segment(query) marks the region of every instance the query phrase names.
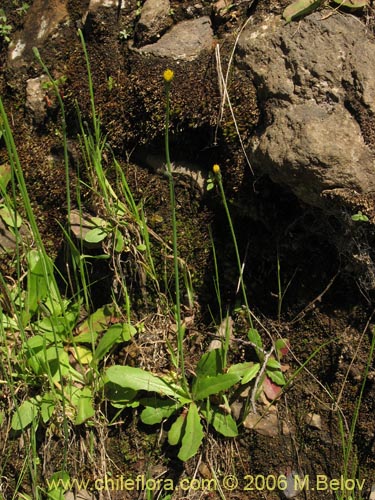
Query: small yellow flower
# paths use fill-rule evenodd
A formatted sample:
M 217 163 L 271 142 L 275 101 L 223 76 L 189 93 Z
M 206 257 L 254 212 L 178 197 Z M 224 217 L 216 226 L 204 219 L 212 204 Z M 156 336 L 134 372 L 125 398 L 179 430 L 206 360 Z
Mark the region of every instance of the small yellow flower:
M 216 176 L 217 175 L 220 173 L 220 166 L 218 164 L 214 164 L 213 167 L 213 172 Z
M 170 83 L 172 80 L 174 76 L 174 72 L 170 69 L 166 69 L 164 72 L 163 76 L 166 83 Z

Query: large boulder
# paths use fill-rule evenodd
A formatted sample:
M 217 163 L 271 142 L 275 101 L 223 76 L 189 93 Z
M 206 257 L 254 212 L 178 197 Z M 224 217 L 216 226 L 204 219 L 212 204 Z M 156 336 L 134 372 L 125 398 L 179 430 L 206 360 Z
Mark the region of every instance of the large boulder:
M 262 127 L 252 141 L 249 150 L 253 165 L 259 172 L 264 172 L 276 182 L 287 186 L 303 201 L 315 206 L 324 206 L 330 192 L 349 192 L 356 196 L 370 196 L 375 190 L 375 165 L 373 151 L 375 144 L 373 131 L 375 106 L 375 83 L 371 72 L 375 65 L 375 42 L 368 34 L 365 27 L 352 16 L 334 15 L 327 17 L 321 11 L 304 18 L 300 24 L 291 23 L 286 25 L 279 16 L 270 15 L 260 25 L 250 24 L 244 29 L 239 41 L 237 53 L 237 67 L 247 71 L 256 85 L 259 105 L 263 112 Z

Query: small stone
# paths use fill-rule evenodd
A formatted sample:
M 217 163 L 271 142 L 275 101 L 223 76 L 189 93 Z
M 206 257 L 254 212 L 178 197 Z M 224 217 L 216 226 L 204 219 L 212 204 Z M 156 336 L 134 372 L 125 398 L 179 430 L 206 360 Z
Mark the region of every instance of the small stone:
M 305 419 L 306 424 L 310 426 L 311 427 L 321 430 L 322 428 L 321 416 L 318 414 L 312 413 L 308 413 Z
M 200 464 L 198 469 L 201 476 L 205 479 L 211 479 L 212 477 L 211 471 L 210 470 L 206 463 L 202 461 Z
M 299 474 L 294 470 L 290 470 L 284 474 L 284 476 L 286 480 L 286 487 L 282 491 L 283 496 L 288 499 L 294 498 L 298 496 L 301 491 L 301 490 L 298 486 L 298 485 L 303 483 L 303 480 Z
M 38 125 L 44 122 L 47 114 L 46 89 L 43 89 L 43 85 L 50 80 L 47 76 L 41 76 L 36 78 L 28 79 L 26 83 L 26 107 L 32 115 L 34 122 Z
M 375 483 L 373 483 L 371 487 L 370 495 L 369 496 L 369 500 L 375 500 Z
M 248 429 L 251 429 L 260 434 L 264 436 L 273 437 L 278 436 L 279 432 L 279 425 L 278 418 L 277 414 L 273 413 L 268 413 L 264 416 L 250 412 L 243 423 L 244 427 Z
M 231 409 L 231 413 L 235 420 L 239 420 L 243 406 L 244 405 L 240 402 L 236 401 L 237 402 L 232 403 L 230 407 Z

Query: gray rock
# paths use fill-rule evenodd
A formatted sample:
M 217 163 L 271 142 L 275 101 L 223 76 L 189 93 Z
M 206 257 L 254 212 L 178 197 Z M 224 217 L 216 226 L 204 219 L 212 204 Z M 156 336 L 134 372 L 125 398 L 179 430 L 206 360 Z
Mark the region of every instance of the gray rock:
M 27 80 L 26 85 L 26 107 L 31 114 L 35 123 L 38 125 L 44 122 L 46 115 L 47 111 L 46 98 L 46 90 L 43 89 L 43 84 L 47 83 L 50 79 L 45 75 L 39 77 Z
M 146 0 L 142 8 L 140 20 L 137 24 L 135 32 L 135 40 L 137 47 L 156 42 L 160 36 L 172 25 L 172 19 L 169 14 L 170 10 L 170 0 Z
M 22 31 L 16 33 L 12 41 L 9 45 L 8 58 L 8 63 L 10 67 L 19 67 L 28 64 L 28 61 L 34 58 L 32 51 L 33 47 L 42 47 L 44 43 L 51 35 L 55 33 L 59 25 L 68 19 L 67 0 L 35 0 L 25 15 L 24 27 Z
M 88 12 L 95 12 L 97 9 L 102 8 L 110 8 L 114 10 L 117 9 L 119 2 L 118 0 L 90 0 L 90 2 L 88 8 Z M 125 7 L 125 0 L 122 0 L 121 7 L 121 9 Z
M 347 104 L 354 99 L 357 106 L 375 108 L 375 83 L 371 70 L 375 65 L 375 42 L 367 36 L 365 28 L 351 16 L 332 16 L 323 20 L 321 11 L 306 17 L 297 27 L 295 23 L 285 25 L 278 16 L 268 16 L 261 25 L 247 27 L 239 40 L 237 66 L 250 72 L 257 88 L 260 107 L 265 111 L 266 125 L 253 141 L 249 151 L 253 165 L 258 171 L 266 173 L 275 181 L 287 185 L 303 201 L 316 206 L 323 206 L 325 201 L 321 193 L 339 188 L 365 195 L 375 190 L 375 166 L 373 154 L 359 123 Z
M 375 191 L 375 172 L 373 156 L 364 142 L 359 126 L 343 106 L 338 104 L 329 111 L 312 100 L 303 102 L 274 110 L 273 121 L 259 138 L 253 142 L 254 166 L 269 174 L 273 181 L 290 187 L 299 199 L 315 206 L 323 205 L 322 191 L 326 196 L 329 189 L 343 188 L 361 192 Z
M 139 49 L 132 48 L 141 54 L 147 55 L 151 55 L 155 57 L 162 57 L 171 58 L 177 60 L 192 61 L 198 58 L 202 52 L 211 50 L 213 41 L 213 33 L 209 17 L 205 16 L 193 20 L 183 21 L 174 26 L 171 30 L 161 37 L 158 42 L 145 46 Z

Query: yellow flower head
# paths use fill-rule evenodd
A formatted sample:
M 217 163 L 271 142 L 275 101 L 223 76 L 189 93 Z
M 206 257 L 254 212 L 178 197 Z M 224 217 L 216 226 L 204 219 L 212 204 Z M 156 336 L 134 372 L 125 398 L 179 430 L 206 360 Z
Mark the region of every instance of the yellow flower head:
M 218 164 L 214 164 L 213 167 L 213 172 L 216 176 L 217 175 L 220 173 L 220 166 Z
M 163 74 L 164 80 L 166 83 L 170 83 L 172 80 L 174 76 L 174 72 L 170 69 L 166 69 Z

